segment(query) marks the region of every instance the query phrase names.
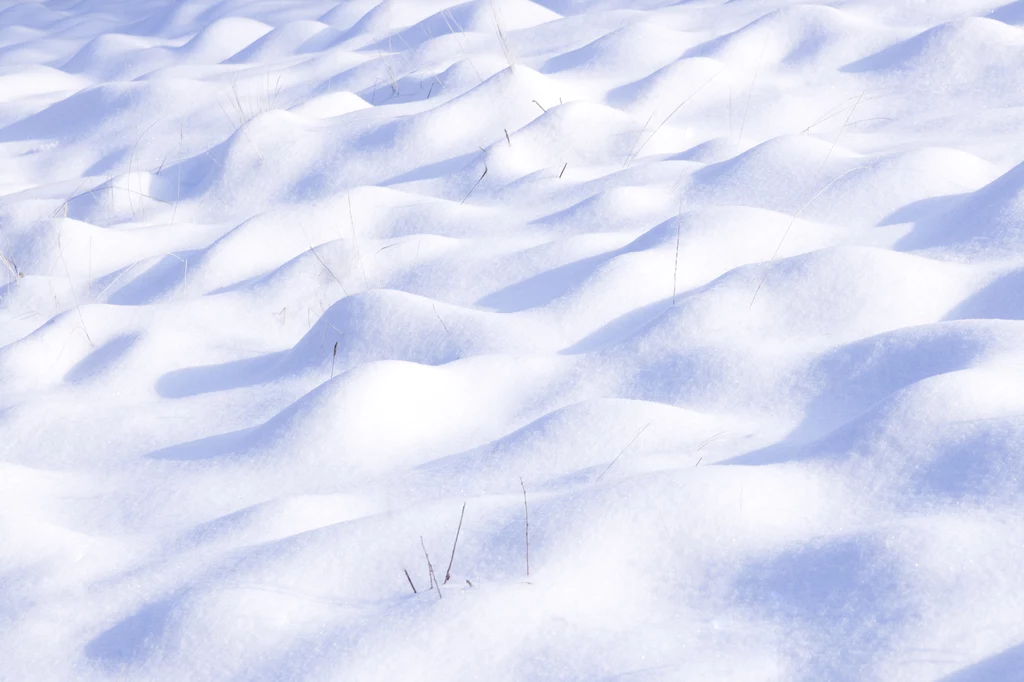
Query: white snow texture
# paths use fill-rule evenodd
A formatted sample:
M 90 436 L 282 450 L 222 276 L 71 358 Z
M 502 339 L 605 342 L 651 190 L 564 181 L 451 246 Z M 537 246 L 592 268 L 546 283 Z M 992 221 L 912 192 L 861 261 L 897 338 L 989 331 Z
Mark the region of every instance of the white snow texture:
M 0 0 L 0 680 L 364 680 L 879 681 L 1021 682 L 1024 670 L 1024 0 Z

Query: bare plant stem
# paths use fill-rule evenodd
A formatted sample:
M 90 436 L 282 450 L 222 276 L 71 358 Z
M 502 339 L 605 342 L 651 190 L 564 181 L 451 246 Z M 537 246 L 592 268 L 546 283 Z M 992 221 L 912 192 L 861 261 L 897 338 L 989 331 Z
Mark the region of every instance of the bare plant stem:
M 351 192 L 347 192 L 347 199 L 348 209 L 350 220 L 350 226 L 352 234 L 353 249 L 355 250 L 357 260 L 364 279 L 364 288 L 369 289 L 368 280 L 359 247 L 358 243 L 351 198 Z
M 773 265 L 785 239 L 801 213 L 822 194 L 834 185 L 834 184 L 847 175 L 855 171 L 867 168 L 869 166 L 859 166 L 846 171 L 831 181 L 803 205 L 794 215 L 791 219 L 778 244 L 755 290 L 748 308 L 752 308 L 757 296 L 765 281 Z
M 425 557 L 427 563 L 431 586 L 431 589 L 437 587 L 439 599 L 442 599 L 440 587 L 436 580 L 434 569 L 428 555 L 422 535 L 420 536 L 421 544 Z
M 765 36 L 759 58 L 756 66 L 746 102 L 737 140 L 738 145 L 742 143 L 743 134 L 746 120 L 753 92 L 767 45 L 769 34 L 766 29 Z
M 449 343 L 453 349 L 457 358 L 461 359 L 461 356 L 448 327 L 436 309 L 436 306 L 432 304 L 432 308 L 443 329 L 446 333 Z
M 70 289 L 77 313 L 80 322 L 84 333 L 91 347 L 96 347 L 87 329 L 78 299 L 63 252 L 63 248 L 60 243 L 60 233 L 62 232 L 64 221 L 67 217 L 67 203 L 65 203 L 61 225 L 58 231 L 58 246 L 59 256 L 69 283 Z
M 310 247 L 310 251 L 320 263 L 323 267 L 339 285 L 346 297 L 348 294 L 343 283 L 327 265 L 311 244 Z
M 418 592 L 415 586 L 407 569 L 403 569 L 405 575 L 414 593 L 417 594 Z
M 488 173 L 488 168 L 485 162 L 484 166 L 484 170 L 481 176 L 471 188 L 467 194 L 464 198 L 460 203 L 460 205 L 464 204 L 469 197 Z
M 639 438 L 642 434 L 653 422 L 653 420 L 646 424 L 616 457 L 612 461 L 606 468 L 597 478 L 595 482 L 600 480 L 607 472 L 618 460 Z
M 465 501 L 460 515 L 460 518 L 453 546 L 449 564 L 446 573 L 444 584 L 448 583 L 451 577 L 451 570 L 453 563 L 458 540 L 461 531 L 466 505 Z
M 636 158 L 644 148 L 680 109 L 717 78 L 728 67 L 723 67 L 680 103 L 654 130 L 651 134 L 627 159 L 623 166 L 624 168 Z
M 840 128 L 825 158 L 815 175 L 812 185 L 816 182 L 822 171 L 825 167 L 833 152 L 836 147 L 843 132 L 849 124 L 856 109 L 866 93 L 862 92 L 855 102 L 842 126 Z
M 529 516 L 527 495 L 524 482 L 521 476 L 520 481 L 523 492 L 524 499 L 525 519 L 526 560 L 526 574 L 528 578 L 530 574 L 530 553 L 529 530 Z
M 14 263 L 14 261 L 4 256 L 4 254 L 0 251 L 0 260 L 7 269 L 11 273 L 12 279 L 17 279 L 22 277 L 19 269 Z
M 633 157 L 633 151 L 642 138 L 654 116 L 654 112 L 652 112 L 642 128 L 631 146 L 623 163 L 622 168 L 625 168 Z
M 677 286 L 678 264 L 681 233 L 681 217 L 682 203 L 680 200 L 679 212 L 677 215 L 677 229 L 674 264 L 673 279 L 672 306 L 674 307 L 676 303 Z

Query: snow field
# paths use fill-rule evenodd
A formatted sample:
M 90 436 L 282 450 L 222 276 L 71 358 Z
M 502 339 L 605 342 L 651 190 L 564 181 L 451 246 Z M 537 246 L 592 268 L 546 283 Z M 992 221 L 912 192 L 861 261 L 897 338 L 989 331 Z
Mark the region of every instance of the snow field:
M 550 0 L 263 0 L 0 2 L 0 680 L 940 680 L 971 682 L 1024 679 L 1024 420 L 1024 3 L 999 0 L 700 1 Z M 465 512 L 448 584 L 431 591 L 424 548 L 443 582 L 464 503 Z M 529 577 L 526 572 L 524 487 L 529 515 Z

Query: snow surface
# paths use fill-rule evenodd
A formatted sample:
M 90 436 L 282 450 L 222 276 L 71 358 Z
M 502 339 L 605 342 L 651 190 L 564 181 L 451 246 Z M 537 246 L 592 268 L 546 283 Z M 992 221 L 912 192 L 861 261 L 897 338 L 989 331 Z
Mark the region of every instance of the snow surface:
M 0 648 L 0 680 L 934 680 L 973 682 L 1024 679 L 1024 0 L 468 0 L 91 0 L 0 2 Z M 431 591 L 424 547 L 442 582 Z

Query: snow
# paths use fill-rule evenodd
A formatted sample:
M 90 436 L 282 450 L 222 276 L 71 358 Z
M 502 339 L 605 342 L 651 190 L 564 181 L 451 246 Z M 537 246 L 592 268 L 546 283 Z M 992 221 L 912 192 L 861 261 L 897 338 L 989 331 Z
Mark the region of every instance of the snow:
M 1003 682 L 1024 679 L 1024 2 L 999 0 L 468 0 L 79 0 L 75 3 L 0 1 L 0 680 L 929 680 Z M 425 550 L 442 587 L 431 590 Z

